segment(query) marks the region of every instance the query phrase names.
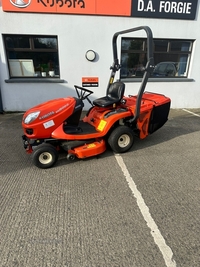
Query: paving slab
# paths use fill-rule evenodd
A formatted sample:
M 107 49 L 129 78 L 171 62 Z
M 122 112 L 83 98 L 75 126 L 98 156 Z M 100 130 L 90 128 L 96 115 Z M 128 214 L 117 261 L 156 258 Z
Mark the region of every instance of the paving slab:
M 109 150 L 100 156 L 69 163 L 63 155 L 54 168 L 43 170 L 33 166 L 30 155 L 26 154 L 21 141 L 22 130 L 21 125 L 22 114 L 0 114 L 0 200 L 0 267 L 86 267 L 168 267 L 158 246 L 155 242 L 151 230 L 141 213 L 140 207 L 117 161 L 114 153 Z M 136 139 L 133 148 L 127 153 L 120 155 L 130 175 L 142 197 L 163 238 L 173 253 L 172 263 L 179 267 L 200 267 L 200 228 L 199 224 L 200 216 L 200 128 L 200 117 L 183 110 L 171 110 L 168 122 L 159 130 L 144 140 Z M 190 111 L 200 116 L 200 109 Z

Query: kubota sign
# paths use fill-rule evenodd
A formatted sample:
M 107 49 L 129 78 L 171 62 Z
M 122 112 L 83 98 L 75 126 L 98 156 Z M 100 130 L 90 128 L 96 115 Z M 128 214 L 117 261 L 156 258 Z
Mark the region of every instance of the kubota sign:
M 127 17 L 145 17 L 162 18 L 181 19 L 185 19 L 194 20 L 196 15 L 197 4 L 198 0 L 186 0 L 182 1 L 172 0 L 169 1 L 155 0 L 92 0 L 2 0 L 2 6 L 4 11 L 21 12 L 49 13 L 81 14 L 94 15 L 126 16 Z
M 131 10 L 131 0 L 122 0 L 124 1 L 118 0 L 2 0 L 2 6 L 4 11 L 28 12 L 47 13 L 56 13 L 77 14 L 81 14 L 102 15 L 113 15 L 126 16 L 130 16 Z

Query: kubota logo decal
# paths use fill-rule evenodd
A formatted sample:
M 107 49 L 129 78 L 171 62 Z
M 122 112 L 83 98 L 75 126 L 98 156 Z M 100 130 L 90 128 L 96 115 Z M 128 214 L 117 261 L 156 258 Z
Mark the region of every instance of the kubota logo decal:
M 24 8 L 30 5 L 31 1 L 32 0 L 10 0 L 10 3 L 16 7 L 20 8 Z

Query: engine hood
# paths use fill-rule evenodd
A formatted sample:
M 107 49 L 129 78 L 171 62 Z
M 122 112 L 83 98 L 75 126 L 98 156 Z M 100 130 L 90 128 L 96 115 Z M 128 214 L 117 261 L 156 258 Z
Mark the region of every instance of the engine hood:
M 25 113 L 32 113 L 30 112 L 40 111 L 42 114 L 43 110 L 45 112 L 47 110 L 53 110 L 55 113 L 58 109 L 62 108 L 63 109 L 70 105 L 70 104 L 74 103 L 74 98 L 70 97 L 66 97 L 68 98 L 59 98 L 47 101 L 37 105 L 26 111 L 28 112 Z
M 64 111 L 73 109 L 75 102 L 76 102 L 74 98 L 72 97 L 69 97 L 65 98 L 60 98 L 52 100 L 50 100 L 35 106 L 30 109 L 26 111 L 23 117 L 23 121 L 24 121 L 26 117 L 30 114 L 37 112 L 39 112 L 39 114 L 34 122 L 39 121 L 41 122 L 42 121 L 58 115 Z

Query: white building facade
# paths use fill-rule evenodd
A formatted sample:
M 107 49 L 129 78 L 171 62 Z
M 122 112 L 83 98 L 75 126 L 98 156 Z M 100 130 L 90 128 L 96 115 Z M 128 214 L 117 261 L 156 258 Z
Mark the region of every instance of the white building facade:
M 199 0 L 174 1 L 146 0 L 56 0 L 0 0 L 0 89 L 1 95 L 0 102 L 0 109 L 4 111 L 24 111 L 35 105 L 48 100 L 60 97 L 75 96 L 74 85 L 84 86 L 94 92 L 91 100 L 105 95 L 110 73 L 110 67 L 113 63 L 112 42 L 113 33 L 140 26 L 149 26 L 153 32 L 154 46 L 155 70 L 148 82 L 146 90 L 164 94 L 172 99 L 172 108 L 200 108 L 200 37 Z M 126 84 L 125 95 L 137 94 L 141 81 L 146 58 L 146 49 L 145 32 L 140 31 L 118 37 L 118 52 L 121 68 L 116 75 L 116 80 L 121 80 Z M 89 104 L 85 103 L 85 110 L 89 109 Z

